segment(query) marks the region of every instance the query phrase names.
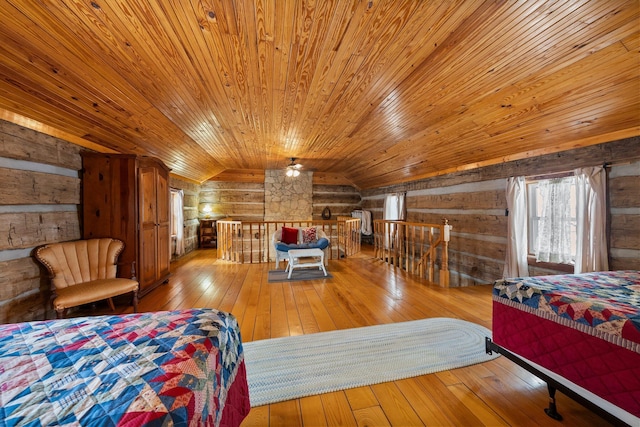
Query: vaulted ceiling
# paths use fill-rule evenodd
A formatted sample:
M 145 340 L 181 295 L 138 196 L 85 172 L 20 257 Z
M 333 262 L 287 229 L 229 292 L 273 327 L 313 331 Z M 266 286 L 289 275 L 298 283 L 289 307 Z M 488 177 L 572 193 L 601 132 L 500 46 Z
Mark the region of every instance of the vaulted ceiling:
M 284 168 L 292 157 L 314 172 L 339 176 L 360 188 L 377 187 L 464 169 L 604 142 L 640 134 L 640 4 L 639 0 L 465 1 L 331 0 L 64 0 L 48 1 L 0 0 L 0 117 L 99 150 L 150 155 L 162 159 L 176 175 L 199 182 L 234 171 Z

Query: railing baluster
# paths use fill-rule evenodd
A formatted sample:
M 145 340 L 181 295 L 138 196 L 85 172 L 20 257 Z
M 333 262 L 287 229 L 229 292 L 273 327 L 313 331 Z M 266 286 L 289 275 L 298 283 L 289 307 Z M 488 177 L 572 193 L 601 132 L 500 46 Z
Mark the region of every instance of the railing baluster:
M 329 259 L 339 259 L 342 253 L 346 258 L 360 251 L 360 236 L 361 222 L 360 218 L 344 217 L 344 219 L 336 220 L 282 221 L 241 221 L 217 220 L 218 244 L 218 259 L 227 261 L 245 263 L 271 262 L 273 247 L 270 239 L 274 232 L 285 226 L 301 228 L 315 226 L 324 231 L 331 243 L 329 249 Z M 258 239 L 257 248 L 253 241 L 254 237 Z
M 374 256 L 390 264 L 401 267 L 412 274 L 417 274 L 421 277 L 426 277 L 429 282 L 434 282 L 436 257 L 439 250 L 441 255 L 441 262 L 439 280 L 440 286 L 449 287 L 450 274 L 448 266 L 448 245 L 451 227 L 445 218 L 443 225 L 404 222 L 402 221 L 374 220 Z M 438 230 L 438 237 L 434 238 L 436 230 Z

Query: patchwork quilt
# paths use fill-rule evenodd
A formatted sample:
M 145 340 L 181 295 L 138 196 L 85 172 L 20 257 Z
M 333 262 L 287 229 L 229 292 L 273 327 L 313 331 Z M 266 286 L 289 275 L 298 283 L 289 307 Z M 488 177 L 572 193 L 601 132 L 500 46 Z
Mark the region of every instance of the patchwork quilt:
M 495 301 L 524 310 L 539 316 L 603 339 L 636 352 L 640 352 L 640 271 L 607 271 L 574 275 L 558 275 L 518 278 L 499 280 L 494 283 L 493 296 Z
M 242 344 L 236 319 L 231 314 L 209 309 L 193 309 L 181 311 L 142 313 L 116 316 L 102 316 L 0 325 L 0 426 L 98 425 L 103 426 L 202 426 L 239 425 L 250 409 Z

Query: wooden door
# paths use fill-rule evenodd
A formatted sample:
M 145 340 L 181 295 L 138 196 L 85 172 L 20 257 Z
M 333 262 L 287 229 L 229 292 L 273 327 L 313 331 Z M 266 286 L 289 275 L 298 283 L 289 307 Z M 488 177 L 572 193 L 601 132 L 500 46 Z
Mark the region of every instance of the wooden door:
M 156 177 L 157 173 L 155 168 L 151 167 L 139 167 L 138 172 L 139 206 L 139 225 L 140 229 L 139 236 L 139 264 L 138 269 L 140 288 L 142 293 L 148 287 L 153 286 L 159 276 L 158 261 L 158 215 L 157 192 L 156 185 L 157 181 Z

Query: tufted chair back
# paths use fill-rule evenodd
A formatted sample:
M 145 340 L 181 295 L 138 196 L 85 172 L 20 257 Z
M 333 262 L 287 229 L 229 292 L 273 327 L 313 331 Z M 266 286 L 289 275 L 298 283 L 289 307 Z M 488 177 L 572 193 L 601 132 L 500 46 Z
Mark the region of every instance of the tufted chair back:
M 53 286 L 57 289 L 62 289 L 80 283 L 89 282 L 94 280 L 115 278 L 117 271 L 117 260 L 124 247 L 124 243 L 120 240 L 109 238 L 98 238 L 66 242 L 47 245 L 37 249 L 36 258 L 42 262 L 50 272 Z
M 58 317 L 65 317 L 67 309 L 103 300 L 107 300 L 112 311 L 116 311 L 112 298 L 121 295 L 131 293 L 134 312 L 137 312 L 137 296 L 139 288 L 139 284 L 134 276 L 130 279 L 117 277 L 117 260 L 124 247 L 124 243 L 118 239 L 108 238 L 91 239 L 49 244 L 36 248 L 35 258 L 43 264 L 50 273 L 52 293 L 51 300 Z

